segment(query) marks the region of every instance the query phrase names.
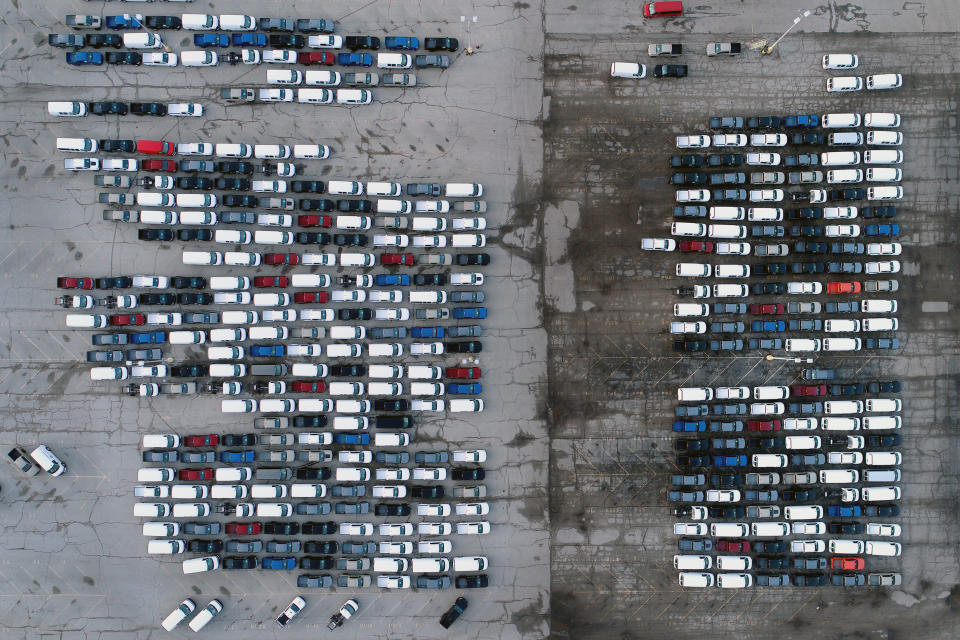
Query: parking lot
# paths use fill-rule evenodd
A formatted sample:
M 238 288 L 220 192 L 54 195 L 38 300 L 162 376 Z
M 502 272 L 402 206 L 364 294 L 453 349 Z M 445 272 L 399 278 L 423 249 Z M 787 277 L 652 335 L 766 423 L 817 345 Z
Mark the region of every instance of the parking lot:
M 547 2 L 484 6 L 459 1 L 443 7 L 329 4 L 315 11 L 338 20 L 337 34 L 452 36 L 478 45 L 472 57 L 459 52 L 450 69 L 424 76 L 415 88 L 379 88 L 371 105 L 228 105 L 217 98 L 222 87 L 261 87 L 261 67 L 165 68 L 73 68 L 45 40 L 65 12 L 220 13 L 305 16 L 248 2 L 206 5 L 57 2 L 8 8 L 3 11 L 4 169 L 3 299 L 7 307 L 7 353 L 0 366 L 5 445 L 47 443 L 69 466 L 69 476 L 20 478 L 8 464 L 0 474 L 6 543 L 0 569 L 5 638 L 157 638 L 159 621 L 184 598 L 224 601 L 224 611 L 203 633 L 215 638 L 280 635 L 271 621 L 299 592 L 309 608 L 282 633 L 293 638 L 314 637 L 349 596 L 359 599 L 361 612 L 335 633 L 344 637 L 607 638 L 718 637 L 952 638 L 960 605 L 956 511 L 958 446 L 948 438 L 956 426 L 957 330 L 950 276 L 956 269 L 956 100 L 958 8 L 945 0 L 909 6 L 885 1 L 866 7 L 822 5 L 768 57 L 707 58 L 700 52 L 705 42 L 773 39 L 796 14 L 790 2 L 696 5 L 681 19 L 644 23 L 639 4 Z M 466 591 L 471 607 L 448 633 L 435 623 L 457 591 L 296 590 L 296 572 L 217 572 L 184 576 L 179 559 L 147 556 L 132 496 L 144 433 L 244 433 L 250 426 L 220 412 L 219 397 L 133 398 L 119 394 L 119 383 L 92 383 L 82 362 L 91 332 L 65 329 L 54 283 L 57 275 L 196 274 L 180 261 L 180 243 L 140 243 L 134 226 L 103 221 L 89 173 L 66 174 L 54 139 L 61 136 L 328 144 L 337 152 L 316 177 L 483 183 L 487 192 L 488 251 L 483 367 L 485 412 L 462 419 L 425 420 L 416 433 L 423 450 L 487 449 L 492 532 L 457 548 L 490 557 L 491 588 Z M 676 135 L 703 132 L 710 116 L 840 112 L 892 111 L 903 115 L 906 195 L 901 216 L 900 351 L 817 357 L 815 366 L 835 367 L 845 380 L 898 379 L 904 383 L 902 587 L 891 589 L 798 588 L 682 591 L 671 563 L 677 544 L 667 492 L 676 467 L 671 429 L 678 387 L 797 383 L 801 364 L 763 360 L 760 353 L 675 354 L 670 334 L 677 256 L 640 251 L 642 237 L 668 237 L 675 189 L 667 184 Z M 205 105 L 204 118 L 49 118 L 44 107 L 50 100 L 196 102 Z M 864 72 L 902 72 L 906 86 L 864 102 L 865 93 L 830 96 L 818 60 L 827 50 L 859 53 Z M 610 82 L 608 65 L 617 59 L 652 64 L 644 53 L 649 42 L 683 42 L 689 77 Z M 169 41 L 175 52 L 194 48 L 187 31 Z M 201 273 L 220 275 L 235 267 L 203 267 Z

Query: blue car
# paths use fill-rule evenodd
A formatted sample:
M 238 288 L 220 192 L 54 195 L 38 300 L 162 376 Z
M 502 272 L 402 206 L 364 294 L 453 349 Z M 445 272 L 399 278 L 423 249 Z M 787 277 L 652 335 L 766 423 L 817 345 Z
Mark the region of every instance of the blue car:
M 691 421 L 675 420 L 673 423 L 673 432 L 702 432 L 706 431 L 707 427 L 706 421 Z
M 244 33 L 236 33 L 232 34 L 232 44 L 235 46 L 267 47 L 268 39 L 266 34 L 260 33 L 246 32 Z
M 865 235 L 870 236 L 899 236 L 899 224 L 882 224 L 880 225 L 872 224 L 865 227 Z
M 340 66 L 357 66 L 370 67 L 373 63 L 372 55 L 367 53 L 339 53 L 337 56 L 337 61 Z
M 116 30 L 131 29 L 138 29 L 142 28 L 142 24 L 143 16 L 138 14 L 123 14 L 119 15 L 112 15 L 104 17 L 104 23 L 107 28 Z
M 339 433 L 334 435 L 334 442 L 337 444 L 362 445 L 369 445 L 370 441 L 370 435 L 367 433 Z
M 291 570 L 296 568 L 296 560 L 292 557 L 263 557 L 261 565 L 262 569 L 283 570 Z
M 751 330 L 755 332 L 784 332 L 786 329 L 786 324 L 783 320 L 777 321 L 770 321 L 754 320 L 751 324 Z
M 70 52 L 66 53 L 66 62 L 71 65 L 75 66 L 102 65 L 104 62 L 104 55 L 98 52 L 78 51 L 80 52 Z
M 415 51 L 419 49 L 420 44 L 418 38 L 414 37 L 385 37 L 385 48 L 393 50 L 410 50 Z
M 166 334 L 160 330 L 155 332 L 138 333 L 130 334 L 128 336 L 130 344 L 161 344 L 165 342 Z
M 717 456 L 713 456 L 713 462 L 714 466 L 723 467 L 747 467 L 747 456 L 742 454 L 741 455 Z
M 200 34 L 194 34 L 193 38 L 195 46 L 204 48 L 217 47 L 226 47 L 230 46 L 230 38 L 227 34 L 213 33 L 202 33 Z
M 375 285 L 380 286 L 410 286 L 411 282 L 410 276 L 405 274 L 379 274 L 374 276 Z
M 485 319 L 487 316 L 487 311 L 485 307 L 477 307 L 475 308 L 454 308 L 452 312 L 453 317 L 457 319 Z
M 443 338 L 445 334 L 445 331 L 443 327 L 415 327 L 411 329 L 411 336 L 414 338 Z
M 285 346 L 281 344 L 272 345 L 268 344 L 264 345 L 254 345 L 250 347 L 250 356 L 257 357 L 279 357 L 285 355 Z
M 447 393 L 457 395 L 477 395 L 481 393 L 482 389 L 481 383 L 477 382 L 478 383 L 451 383 L 447 385 Z
M 224 451 L 220 453 L 220 462 L 225 463 L 234 463 L 253 462 L 255 459 L 255 453 L 251 450 L 247 450 L 243 451 Z
M 784 121 L 784 126 L 789 128 L 794 127 L 804 127 L 808 128 L 817 127 L 819 124 L 819 116 L 811 114 L 809 115 L 803 115 L 787 116 Z
M 862 508 L 858 505 L 831 505 L 827 507 L 827 514 L 832 517 L 862 517 Z

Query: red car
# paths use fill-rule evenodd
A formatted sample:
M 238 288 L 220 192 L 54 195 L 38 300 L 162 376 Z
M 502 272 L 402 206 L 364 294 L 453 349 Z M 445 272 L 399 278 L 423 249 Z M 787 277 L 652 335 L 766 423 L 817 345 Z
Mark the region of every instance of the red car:
M 702 241 L 682 241 L 678 243 L 680 252 L 696 252 L 711 253 L 714 249 L 714 245 L 712 242 Z
M 782 421 L 778 419 L 772 420 L 751 420 L 747 422 L 747 431 L 778 431 L 782 429 Z
M 324 291 L 317 291 L 313 292 L 298 292 L 294 294 L 294 302 L 299 304 L 322 303 L 326 303 L 329 299 L 329 294 Z
M 206 468 L 204 469 L 181 469 L 178 475 L 179 480 L 184 481 L 208 481 L 214 479 L 214 470 L 210 468 Z
M 262 531 L 262 527 L 260 523 L 256 522 L 233 522 L 229 523 L 226 523 L 225 528 L 226 534 L 235 535 L 259 535 Z
M 183 439 L 183 446 L 188 447 L 198 447 L 217 446 L 219 442 L 219 436 L 215 434 L 210 434 L 208 435 L 197 435 L 185 436 Z
M 172 155 L 176 152 L 176 147 L 175 143 L 157 140 L 137 140 L 137 151 L 144 154 L 167 155 Z
M 333 221 L 331 216 L 323 215 L 298 215 L 298 225 L 305 227 L 322 227 L 327 228 L 331 226 Z
M 750 545 L 748 541 L 744 540 L 718 540 L 716 548 L 718 551 L 739 553 L 744 552 L 750 552 Z
M 291 253 L 265 253 L 263 259 L 265 264 L 276 265 L 280 265 L 284 264 L 293 265 L 299 264 L 300 260 L 299 254 Z
M 826 293 L 831 294 L 859 293 L 861 290 L 861 282 L 831 282 L 826 284 Z
M 755 304 L 749 304 L 749 313 L 752 315 L 781 315 L 785 313 L 785 305 L 781 303 L 773 304 Z
M 57 277 L 57 287 L 63 289 L 94 289 L 94 282 L 92 278 L 82 277 Z
M 179 170 L 176 162 L 172 160 L 148 159 L 141 162 L 141 169 L 147 171 L 156 171 L 175 172 Z
M 253 283 L 255 287 L 262 288 L 284 288 L 289 286 L 289 279 L 285 276 L 256 276 Z
M 313 393 L 323 393 L 326 389 L 326 383 L 323 381 L 292 381 L 292 389 L 294 392 Z
M 822 396 L 827 394 L 827 389 L 826 385 L 805 385 L 795 384 L 791 386 L 792 395 L 797 396 Z
M 683 14 L 682 1 L 661 1 L 659 2 L 650 2 L 644 5 L 643 12 L 645 18 L 678 16 Z
M 329 52 L 300 52 L 298 55 L 298 63 L 304 65 L 326 65 L 331 66 L 335 64 L 335 58 L 333 53 Z
M 109 316 L 109 324 L 114 326 L 143 325 L 145 322 L 145 316 L 142 314 L 118 314 Z
M 850 571 L 855 570 L 860 570 L 864 569 L 865 563 L 863 559 L 858 557 L 832 557 L 830 560 L 830 568 L 834 570 L 846 570 Z
M 469 368 L 463 367 L 447 367 L 445 371 L 446 377 L 451 378 L 473 379 L 481 377 L 481 369 L 474 367 Z
M 380 261 L 381 265 L 386 265 L 397 264 L 411 266 L 415 264 L 415 260 L 413 254 L 409 253 L 385 253 L 380 256 Z

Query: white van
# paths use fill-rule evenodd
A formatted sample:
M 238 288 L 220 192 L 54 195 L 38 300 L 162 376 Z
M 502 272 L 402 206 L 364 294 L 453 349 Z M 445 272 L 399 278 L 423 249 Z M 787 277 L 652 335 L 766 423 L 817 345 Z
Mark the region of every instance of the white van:
M 360 216 L 338 215 L 335 219 L 335 225 L 338 229 L 351 230 L 366 230 L 372 228 L 372 218 L 368 216 Z
M 233 276 L 215 276 L 209 278 L 208 285 L 211 290 L 246 290 L 250 288 L 250 281 L 249 277 Z
M 369 357 L 393 357 L 403 355 L 403 345 L 399 343 L 369 343 L 367 349 Z
M 180 224 L 189 225 L 198 225 L 209 226 L 217 224 L 218 220 L 217 213 L 212 211 L 181 211 L 179 214 Z
M 140 213 L 140 221 L 146 224 L 177 224 L 179 217 L 176 211 L 152 210 L 142 210 Z
M 130 49 L 156 49 L 164 46 L 159 36 L 148 32 L 132 31 L 122 33 L 123 46 Z
M 757 400 L 779 400 L 788 398 L 790 393 L 788 386 L 758 386 L 753 388 L 753 398 Z
M 373 571 L 380 573 L 395 573 L 407 571 L 409 564 L 407 559 L 396 557 L 373 557 Z
M 867 164 L 900 164 L 903 160 L 903 153 L 898 150 L 879 149 L 881 150 L 867 150 L 864 154 L 864 162 Z M 868 180 L 872 179 L 870 177 L 872 169 L 867 169 Z M 898 176 L 897 180 L 901 179 Z
M 484 410 L 484 403 L 482 399 L 451 399 L 449 402 L 449 408 L 450 412 L 479 412 Z
M 402 53 L 379 53 L 377 56 L 377 67 L 387 69 L 402 69 L 411 68 L 412 64 L 412 56 Z
M 832 469 L 828 470 L 820 470 L 819 475 L 819 479 L 822 484 L 842 484 L 857 483 L 859 480 L 859 471 L 850 469 Z
M 760 537 L 779 537 L 789 535 L 789 524 L 782 522 L 753 522 L 751 525 L 751 532 L 753 536 Z
M 91 380 L 121 380 L 126 379 L 129 375 L 129 370 L 125 367 L 94 367 L 90 369 L 90 376 Z
M 674 313 L 676 317 L 703 317 L 708 316 L 710 312 L 708 304 L 696 303 L 679 303 L 674 305 Z
M 138 469 L 137 478 L 137 482 L 169 482 L 175 479 L 175 470 L 172 468 L 143 468 Z
M 638 79 L 644 78 L 646 74 L 646 69 L 644 65 L 636 63 L 626 62 L 613 62 L 611 65 L 611 77 Z
M 863 345 L 859 338 L 827 338 L 822 341 L 823 347 L 823 351 L 859 351 Z
M 747 212 L 747 219 L 752 222 L 778 222 L 783 220 L 784 212 L 782 208 L 764 207 L 750 207 Z
M 784 438 L 785 448 L 788 449 L 806 450 L 813 449 L 819 449 L 822 442 L 820 436 L 787 436 Z
M 681 222 L 674 222 L 671 226 L 671 234 L 675 236 L 702 237 L 707 234 L 707 225 L 699 223 Z
M 486 239 L 484 234 L 453 234 L 450 238 L 450 246 L 456 248 L 482 247 L 486 246 Z
M 865 549 L 866 555 L 883 556 L 900 556 L 902 549 L 901 544 L 887 541 L 871 541 L 866 542 Z
M 59 476 L 66 472 L 67 466 L 46 446 L 42 444 L 35 448 L 30 452 L 30 456 L 39 467 L 52 476 Z
M 710 277 L 712 273 L 712 266 L 708 264 L 694 263 L 678 263 L 676 266 L 676 275 L 679 277 Z
M 872 146 L 898 146 L 902 144 L 903 138 L 902 134 L 898 131 L 891 131 L 875 130 L 867 132 L 866 143 Z
M 221 322 L 224 324 L 255 324 L 259 322 L 259 314 L 255 311 L 225 311 L 221 313 Z M 244 334 L 237 334 L 235 329 L 224 330 L 214 329 L 210 333 L 212 341 L 220 341 L 245 340 Z M 218 338 L 214 338 L 214 332 L 230 331 L 230 335 L 235 337 L 221 337 L 228 335 L 223 333 L 217 333 Z
M 413 558 L 411 561 L 411 571 L 415 573 L 440 573 L 449 571 L 450 567 L 450 561 L 445 558 Z
M 849 152 L 825 152 L 820 154 L 820 164 L 823 166 L 847 166 L 859 164 L 861 160 L 861 153 L 851 151 Z
M 358 89 L 337 89 L 336 94 L 337 104 L 368 104 L 372 102 L 372 97 L 373 95 L 371 91 Z
M 193 265 L 219 265 L 223 263 L 223 254 L 219 252 L 193 251 L 182 251 L 182 263 Z
M 52 101 L 48 103 L 48 113 L 52 116 L 71 116 L 78 117 L 87 115 L 87 107 L 85 103 L 79 102 L 60 102 Z
M 476 183 L 446 183 L 444 190 L 445 197 L 462 198 L 478 198 L 484 195 L 484 190 L 482 184 Z
M 215 153 L 217 157 L 226 158 L 250 158 L 253 154 L 253 146 L 246 144 L 217 143 L 215 146 Z
M 850 431 L 859 430 L 861 427 L 860 419 L 847 417 L 825 417 L 821 419 L 821 428 L 826 431 Z
M 829 541 L 828 547 L 830 553 L 846 555 L 858 555 L 864 553 L 864 549 L 865 543 L 860 540 L 844 540 L 834 539 Z
M 404 391 L 402 383 L 392 382 L 369 382 L 367 385 L 367 394 L 373 396 L 397 396 L 403 394 Z M 397 367 L 398 369 L 402 369 L 402 367 Z
M 818 520 L 823 518 L 824 511 L 822 506 L 805 505 L 795 506 L 787 506 L 783 509 L 786 520 Z
M 342 482 L 365 482 L 370 480 L 371 475 L 369 469 L 365 468 L 353 468 L 337 467 L 335 476 L 336 480 Z
M 874 398 L 872 399 L 867 399 L 865 404 L 867 412 L 899 412 L 902 408 L 902 404 L 900 399 L 882 398 Z
M 258 230 L 254 232 L 254 242 L 258 244 L 285 245 L 293 244 L 294 240 L 294 236 L 293 232 L 268 230 Z
M 297 70 L 279 69 L 271 69 L 266 71 L 266 79 L 268 84 L 277 85 L 298 85 L 302 83 L 303 79 L 303 73 Z
M 346 181 L 332 180 L 327 182 L 327 193 L 331 195 L 363 195 L 364 191 L 363 183 L 354 181 Z
M 374 254 L 370 253 L 349 253 L 345 252 L 340 255 L 340 264 L 343 266 L 349 266 L 368 267 L 376 265 L 376 258 Z
M 394 197 L 402 195 L 402 187 L 400 183 L 392 182 L 366 182 L 366 192 L 368 196 L 383 196 Z
M 725 284 L 717 284 L 713 286 L 713 293 L 714 297 L 745 297 L 749 295 L 749 289 L 747 285 Z
M 716 220 L 725 220 L 729 221 L 734 220 L 743 220 L 745 216 L 745 211 L 743 207 L 727 206 L 715 206 L 709 208 L 709 219 Z
M 674 568 L 682 570 L 699 570 L 712 568 L 712 560 L 710 556 L 702 555 L 673 555 Z
M 902 454 L 899 452 L 867 452 L 865 458 L 865 464 L 868 466 L 899 466 L 902 462 Z
M 713 523 L 710 525 L 711 529 L 711 535 L 717 537 L 743 537 L 749 535 L 749 528 L 747 524 L 741 523 Z
M 155 521 L 142 523 L 142 532 L 143 536 L 152 537 L 166 537 L 179 535 L 180 531 L 180 524 L 175 522 L 158 522 Z
M 679 585 L 683 587 L 694 588 L 708 588 L 713 586 L 714 582 L 714 575 L 710 573 L 686 572 L 680 572 L 678 575 Z
M 65 319 L 66 326 L 72 328 L 101 328 L 108 326 L 108 319 L 106 315 L 100 314 L 68 314 Z
M 864 430 L 879 430 L 900 429 L 902 426 L 902 419 L 898 416 L 869 416 L 862 419 L 862 425 Z
M 409 302 L 420 304 L 432 304 L 445 303 L 447 299 L 447 295 L 445 291 L 430 290 L 426 291 L 409 291 Z
M 840 170 L 828 170 L 826 175 L 828 184 L 855 183 L 863 182 L 863 171 L 859 169 L 844 169 Z
M 851 128 L 860 126 L 861 122 L 861 118 L 860 114 L 854 113 L 837 113 L 835 114 L 826 114 L 821 117 L 821 126 L 824 128 Z
M 893 300 L 876 299 L 864 300 L 862 304 L 862 309 L 864 313 L 895 313 L 898 308 L 897 302 Z
M 885 187 L 867 187 L 867 199 L 871 201 L 886 200 L 898 200 L 903 198 L 903 187 L 883 186 Z
M 882 469 L 878 470 L 874 469 L 868 469 L 863 472 L 863 482 L 878 483 L 901 482 L 901 472 L 897 469 Z M 870 456 L 869 452 L 866 456 Z
M 863 134 L 858 132 L 842 132 L 838 133 L 832 133 L 828 135 L 827 141 L 829 146 L 858 146 L 863 144 L 864 138 Z
M 326 355 L 329 357 L 358 357 L 362 352 L 362 347 L 358 344 L 328 344 L 326 347 Z
M 138 205 L 145 206 L 173 206 L 176 202 L 176 196 L 171 193 L 149 192 L 140 192 L 136 194 L 136 201 Z M 141 214 L 141 222 L 153 223 L 142 215 Z
M 220 565 L 219 557 L 215 556 L 208 556 L 210 557 L 193 558 L 183 561 L 183 573 L 187 574 L 210 571 L 219 569 Z
M 176 205 L 182 207 L 192 207 L 196 208 L 203 207 L 216 207 L 218 203 L 217 195 L 211 194 L 189 194 L 181 193 L 176 195 Z
M 260 503 L 256 505 L 256 515 L 259 517 L 290 517 L 293 513 L 293 506 L 289 503 Z
M 870 502 L 900 500 L 901 496 L 901 491 L 900 487 L 894 486 L 882 486 L 880 487 L 867 487 L 863 488 L 861 494 L 864 501 Z
M 902 86 L 902 78 L 901 74 L 877 74 L 867 76 L 866 81 L 866 86 L 868 90 L 876 90 L 898 88 Z
M 257 401 L 253 399 L 226 399 L 221 401 L 221 411 L 225 413 L 251 413 L 257 411 Z
M 719 238 L 734 239 L 745 238 L 747 234 L 746 226 L 739 225 L 712 224 L 708 226 L 708 235 L 712 238 Z
M 678 389 L 678 400 L 682 402 L 708 401 L 713 399 L 714 395 L 713 390 L 708 387 L 683 387 Z
M 161 503 L 135 503 L 134 508 L 134 517 L 164 517 L 169 515 L 171 511 L 169 504 Z
M 94 152 L 98 151 L 99 145 L 97 140 L 89 138 L 74 138 L 58 137 L 56 141 L 57 149 L 61 151 L 74 152 Z
M 364 395 L 364 383 L 356 382 L 330 382 L 328 385 L 328 393 L 332 396 L 341 396 L 345 395 L 354 396 Z
M 758 468 L 779 468 L 786 467 L 788 463 L 788 459 L 786 455 L 782 454 L 753 454 L 751 458 L 752 460 L 752 466 Z
M 848 414 L 858 414 L 863 412 L 863 402 L 854 400 L 833 400 L 824 402 L 824 412 L 829 415 Z
M 407 200 L 387 199 L 378 199 L 375 203 L 375 209 L 377 213 L 400 214 L 408 214 L 413 210 L 413 206 L 412 202 Z
M 894 113 L 873 112 L 866 113 L 864 123 L 866 127 L 887 128 L 895 128 L 900 126 L 901 122 L 901 118 L 899 114 Z
M 840 319 L 829 319 L 824 322 L 824 328 L 826 332 L 858 332 L 860 329 L 860 320 Z
M 324 70 L 306 70 L 304 84 L 315 86 L 339 86 L 342 78 L 339 72 Z
M 345 340 L 364 339 L 366 335 L 366 331 L 364 327 L 360 326 L 347 326 L 338 325 L 329 327 L 329 335 L 330 339 Z

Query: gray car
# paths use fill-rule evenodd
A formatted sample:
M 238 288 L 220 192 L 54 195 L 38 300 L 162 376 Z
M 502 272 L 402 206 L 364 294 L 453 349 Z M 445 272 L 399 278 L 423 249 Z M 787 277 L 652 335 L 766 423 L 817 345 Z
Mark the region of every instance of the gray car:
M 119 362 L 123 361 L 123 352 L 118 350 L 102 351 L 91 350 L 86 353 L 86 362 Z
M 301 552 L 302 543 L 298 540 L 281 541 L 275 540 L 271 540 L 266 543 L 266 551 L 269 553 L 297 553 Z
M 827 565 L 827 561 L 825 557 L 815 557 L 797 557 L 793 558 L 793 568 L 803 570 L 817 570 L 826 569 Z
M 330 488 L 331 496 L 338 497 L 362 497 L 366 495 L 366 485 L 335 485 Z
M 449 455 L 446 451 L 436 452 L 424 452 L 416 452 L 414 458 L 416 464 L 446 464 L 449 460 Z
M 481 303 L 485 301 L 485 294 L 481 291 L 454 291 L 450 293 L 450 301 L 456 303 Z
M 672 484 L 676 486 L 694 486 L 703 485 L 707 482 L 704 474 L 693 474 L 689 475 L 677 474 L 672 474 Z
M 337 581 L 337 585 L 340 587 L 362 587 L 371 586 L 372 582 L 369 575 L 339 575 Z
M 370 510 L 368 502 L 348 503 L 340 502 L 335 504 L 335 512 L 338 514 L 367 514 Z
M 298 503 L 295 507 L 295 512 L 300 515 L 325 515 L 331 513 L 331 507 L 329 503 L 323 502 L 325 503 Z
M 244 541 L 242 540 L 227 540 L 225 548 L 226 552 L 231 553 L 258 553 L 262 552 L 264 546 L 261 540 L 256 540 Z
M 417 68 L 426 68 L 430 67 L 447 68 L 450 66 L 450 58 L 446 55 L 415 55 L 414 62 Z
M 377 452 L 375 455 L 375 459 L 378 463 L 385 464 L 405 464 L 409 463 L 410 457 L 408 452 Z
M 218 324 L 220 320 L 219 313 L 213 312 L 208 312 L 200 313 L 192 312 L 183 314 L 183 322 L 186 324 Z
M 431 576 L 423 575 L 418 577 L 417 576 L 416 587 L 419 589 L 445 589 L 451 587 L 451 579 L 447 576 Z
M 740 420 L 736 420 L 732 421 L 711 421 L 708 426 L 710 432 L 732 433 L 737 432 L 742 432 L 744 429 L 744 423 Z
M 368 334 L 370 338 L 375 339 L 407 338 L 407 329 L 403 327 L 375 327 L 368 330 Z
M 131 361 L 154 361 L 162 359 L 162 350 L 158 348 L 152 349 L 131 349 L 126 351 L 126 360 Z
M 178 164 L 179 171 L 184 172 L 214 172 L 216 169 L 214 161 L 202 160 L 180 160 Z
M 358 571 L 369 570 L 370 566 L 370 558 L 337 558 L 337 569 L 343 571 Z
M 181 456 L 181 462 L 188 463 L 211 463 L 216 461 L 216 453 L 213 451 L 202 451 L 200 452 L 183 452 Z
M 304 574 L 297 577 L 297 586 L 300 588 L 325 588 L 333 586 L 333 580 L 331 576 L 325 574 L 323 575 L 308 575 Z
M 479 325 L 471 325 L 467 326 L 447 327 L 447 335 L 450 337 L 478 337 L 482 335 L 482 327 Z
M 174 462 L 178 461 L 179 451 L 171 450 L 152 450 L 142 452 L 142 458 L 143 462 Z
M 384 86 L 401 86 L 405 87 L 417 85 L 416 75 L 404 73 L 390 73 L 388 74 L 384 74 L 381 78 L 381 84 Z
M 188 522 L 183 524 L 182 531 L 185 535 L 220 535 L 221 527 L 220 523 L 214 522 Z
M 759 586 L 789 586 L 789 576 L 786 574 L 758 574 L 755 579 L 756 585 Z
M 189 382 L 187 383 L 165 383 L 161 385 L 161 393 L 173 395 L 183 395 L 197 393 L 197 384 L 194 382 Z

